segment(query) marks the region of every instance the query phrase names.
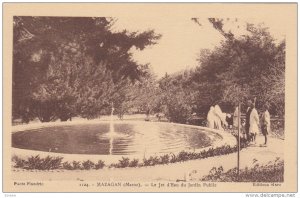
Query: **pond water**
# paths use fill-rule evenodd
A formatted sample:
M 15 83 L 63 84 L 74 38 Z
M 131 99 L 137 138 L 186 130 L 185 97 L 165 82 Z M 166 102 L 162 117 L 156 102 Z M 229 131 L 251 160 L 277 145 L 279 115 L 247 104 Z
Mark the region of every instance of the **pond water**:
M 12 146 L 16 148 L 59 153 L 72 154 L 88 154 L 111 155 L 129 155 L 134 154 L 141 155 L 145 153 L 149 154 L 158 154 L 176 152 L 183 150 L 197 149 L 211 146 L 213 142 L 222 138 L 217 134 L 197 128 L 166 123 L 137 122 L 139 123 L 117 123 L 113 124 L 113 134 L 110 133 L 112 125 L 108 123 L 71 125 L 69 126 L 59 126 L 42 128 L 16 132 L 12 134 Z

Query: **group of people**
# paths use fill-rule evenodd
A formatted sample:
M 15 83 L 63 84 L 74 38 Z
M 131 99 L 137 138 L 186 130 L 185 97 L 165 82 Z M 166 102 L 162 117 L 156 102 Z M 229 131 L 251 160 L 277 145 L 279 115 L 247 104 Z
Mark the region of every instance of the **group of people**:
M 228 122 L 226 120 L 227 114 L 222 112 L 222 111 L 219 105 L 217 104 L 215 105 L 210 107 L 210 109 L 207 116 L 207 124 L 209 128 L 220 129 L 222 129 L 228 126 Z
M 248 100 L 247 105 L 248 103 L 248 107 L 246 112 L 246 116 L 245 131 L 246 139 L 255 143 L 256 143 L 256 135 L 260 132 L 259 128 L 261 128 L 261 132 L 264 136 L 265 137 L 265 141 L 263 145 L 267 146 L 267 136 L 270 132 L 271 128 L 270 118 L 269 107 L 268 103 L 265 103 L 263 106 L 261 117 L 259 117 L 257 110 L 255 106 L 255 99 L 254 101 Z
M 240 124 L 240 129 L 242 125 L 245 127 L 244 134 L 244 138 L 248 141 L 256 144 L 256 138 L 257 134 L 261 131 L 265 138 L 264 144 L 261 145 L 267 146 L 267 136 L 270 132 L 271 128 L 269 108 L 268 102 L 264 105 L 262 110 L 263 110 L 260 117 L 255 106 L 256 100 L 252 100 L 248 100 L 247 105 L 245 124 Z M 233 128 L 233 130 L 238 130 L 238 110 L 239 112 L 238 105 L 235 109 L 233 115 L 222 112 L 221 107 L 217 104 L 211 107 L 207 115 L 207 127 L 215 129 L 223 130 L 227 128 Z

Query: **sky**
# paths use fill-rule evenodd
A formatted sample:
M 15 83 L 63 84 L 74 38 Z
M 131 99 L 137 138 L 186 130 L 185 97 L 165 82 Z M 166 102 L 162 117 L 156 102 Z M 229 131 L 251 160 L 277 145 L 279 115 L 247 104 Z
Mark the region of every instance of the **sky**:
M 115 31 L 126 29 L 130 31 L 143 31 L 151 29 L 154 29 L 156 33 L 163 35 L 156 45 L 150 46 L 141 51 L 133 49 L 131 50 L 134 58 L 138 63 L 144 64 L 149 63 L 157 77 L 161 77 L 165 75 L 165 73 L 171 74 L 185 69 L 192 68 L 197 66 L 197 58 L 201 49 L 212 49 L 216 46 L 219 45 L 223 38 L 219 32 L 213 28 L 206 18 L 199 20 L 201 27 L 189 18 L 146 18 L 136 17 L 134 18 L 119 18 L 113 27 Z M 255 19 L 246 21 L 256 24 L 264 23 L 263 25 L 269 28 L 270 33 L 274 36 L 275 39 L 280 40 L 284 39 L 284 27 L 280 21 L 268 20 L 270 21 L 262 21 Z M 229 29 L 233 31 L 233 33 L 242 34 L 245 29 L 245 20 L 232 18 L 230 19 L 225 19 L 224 30 Z

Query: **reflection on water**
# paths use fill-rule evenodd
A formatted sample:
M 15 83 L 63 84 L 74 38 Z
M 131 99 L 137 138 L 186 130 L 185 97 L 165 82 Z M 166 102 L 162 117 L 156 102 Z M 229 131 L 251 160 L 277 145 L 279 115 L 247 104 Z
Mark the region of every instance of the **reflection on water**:
M 203 131 L 199 129 L 183 126 L 174 125 L 166 123 L 145 123 L 141 122 L 133 124 L 119 123 L 114 124 L 114 134 L 109 134 L 110 127 L 109 123 L 66 126 L 51 127 L 47 128 L 30 130 L 14 133 L 12 136 L 12 146 L 16 148 L 28 149 L 44 151 L 49 151 L 62 153 L 77 154 L 86 154 L 119 155 L 138 154 L 142 155 L 149 154 L 157 154 L 175 152 L 190 149 L 197 149 L 210 146 L 213 140 L 219 137 L 212 133 Z
M 112 154 L 113 146 L 113 137 L 110 137 L 109 144 L 110 142 L 109 150 L 109 154 L 112 155 L 113 153 Z

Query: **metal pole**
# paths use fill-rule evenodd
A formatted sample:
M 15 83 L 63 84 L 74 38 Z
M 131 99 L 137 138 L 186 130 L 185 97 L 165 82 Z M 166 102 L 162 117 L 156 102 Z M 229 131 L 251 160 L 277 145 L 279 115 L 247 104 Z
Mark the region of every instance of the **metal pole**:
M 241 112 L 240 110 L 241 106 L 239 102 L 238 107 L 238 138 L 237 136 L 238 141 L 238 145 L 237 160 L 237 174 L 239 177 L 240 163 L 240 130 L 241 122 L 240 124 L 241 120 Z

